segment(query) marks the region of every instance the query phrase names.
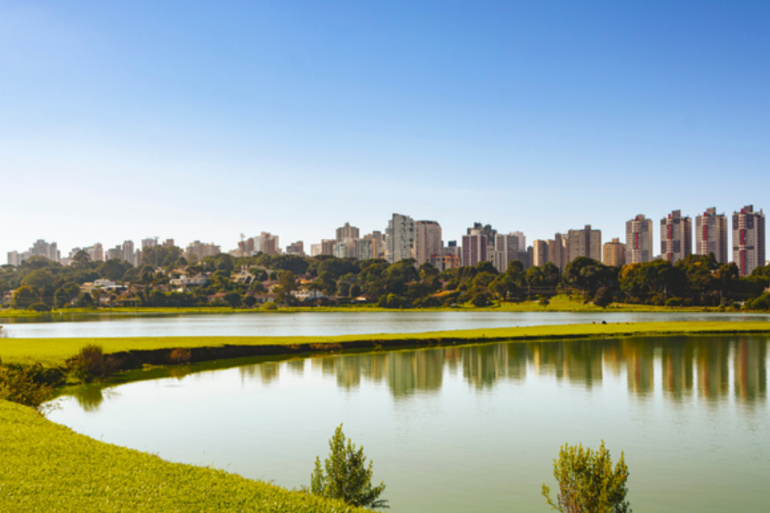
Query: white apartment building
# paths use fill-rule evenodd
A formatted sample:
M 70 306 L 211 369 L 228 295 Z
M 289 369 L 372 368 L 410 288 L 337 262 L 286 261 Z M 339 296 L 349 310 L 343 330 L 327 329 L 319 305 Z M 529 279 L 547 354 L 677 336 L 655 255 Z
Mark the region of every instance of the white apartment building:
M 415 257 L 415 222 L 411 217 L 404 215 L 394 213 L 388 224 L 386 231 L 386 258 L 388 263 L 392 264 L 401 260 Z
M 443 246 L 442 239 L 442 229 L 438 222 L 434 221 L 417 221 L 415 224 L 415 256 L 418 266 L 430 261 L 431 256 L 440 254 Z
M 681 217 L 681 210 L 676 210 L 661 220 L 661 257 L 674 264 L 692 254 L 692 222 L 690 217 Z
M 653 258 L 653 225 L 651 220 L 640 214 L 626 223 L 626 264 L 651 262 Z
M 537 266 L 539 267 L 545 265 L 549 260 L 548 242 L 544 240 L 534 240 L 533 243 L 533 256 L 531 264 L 533 266 Z
M 357 227 L 351 226 L 347 221 L 344 226 L 336 229 L 336 241 L 341 241 L 347 239 L 359 239 L 360 230 Z
M 188 245 L 185 251 L 185 258 L 188 262 L 199 261 L 208 256 L 212 256 L 221 253 L 221 247 L 212 243 L 208 244 L 196 240 Z
M 717 214 L 716 208 L 708 208 L 703 214 L 696 216 L 695 223 L 695 252 L 699 255 L 708 255 L 712 252 L 718 262 L 724 264 L 728 264 L 728 228 L 727 219 L 725 214 Z
M 754 212 L 753 205 L 748 205 L 739 211 L 733 213 L 732 241 L 733 245 L 733 259 L 739 269 L 741 276 L 748 276 L 758 267 L 764 265 L 766 260 L 765 245 L 765 217 L 762 210 Z
M 548 252 L 548 260 L 563 272 L 566 266 L 568 253 L 567 240 L 567 235 L 556 233 L 553 240 L 547 240 Z

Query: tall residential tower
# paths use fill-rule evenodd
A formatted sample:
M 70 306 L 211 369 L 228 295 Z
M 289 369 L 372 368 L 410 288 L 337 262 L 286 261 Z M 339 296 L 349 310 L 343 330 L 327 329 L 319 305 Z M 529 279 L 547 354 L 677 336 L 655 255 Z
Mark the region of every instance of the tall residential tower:
M 653 221 L 640 214 L 626 223 L 626 264 L 651 262 L 653 258 Z
M 765 264 L 765 217 L 761 209 L 758 213 L 752 211 L 754 206 L 750 205 L 733 214 L 733 234 L 732 238 L 733 246 L 733 259 L 739 269 L 741 277 L 750 275 L 756 268 Z
M 673 264 L 683 259 L 692 254 L 692 222 L 690 217 L 681 217 L 681 210 L 676 210 L 661 220 L 661 257 Z
M 728 264 L 728 227 L 726 215 L 716 213 L 716 208 L 708 208 L 703 215 L 696 216 L 695 225 L 695 252 L 699 255 L 706 255 L 713 253 L 718 262 L 724 264 Z

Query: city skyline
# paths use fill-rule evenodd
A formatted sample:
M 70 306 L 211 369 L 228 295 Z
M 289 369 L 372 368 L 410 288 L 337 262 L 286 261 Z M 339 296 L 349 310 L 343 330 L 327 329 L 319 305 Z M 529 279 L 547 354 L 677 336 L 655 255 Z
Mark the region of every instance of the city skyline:
M 770 137 L 770 76 L 766 24 L 770 6 L 681 4 L 514 6 L 501 1 L 467 5 L 464 9 L 443 9 L 439 3 L 372 5 L 262 2 L 258 5 L 233 3 L 214 10 L 202 4 L 187 3 L 184 14 L 140 2 L 127 6 L 74 3 L 0 4 L 0 85 L 0 169 L 7 193 L 0 204 L 3 226 L 0 232 L 0 254 L 27 247 L 31 239 L 56 240 L 63 248 L 98 240 L 107 245 L 154 235 L 229 244 L 247 230 L 280 233 L 284 240 L 319 241 L 354 212 L 362 231 L 381 230 L 391 212 L 406 212 L 415 219 L 438 219 L 445 233 L 457 239 L 474 220 L 525 232 L 530 240 L 552 238 L 554 229 L 573 230 L 589 223 L 608 239 L 623 236 L 622 223 L 639 212 L 656 221 L 674 208 L 694 216 L 710 205 L 729 213 L 745 204 L 767 205 L 770 159 L 766 142 Z M 577 217 L 575 226 L 563 225 L 559 219 Z

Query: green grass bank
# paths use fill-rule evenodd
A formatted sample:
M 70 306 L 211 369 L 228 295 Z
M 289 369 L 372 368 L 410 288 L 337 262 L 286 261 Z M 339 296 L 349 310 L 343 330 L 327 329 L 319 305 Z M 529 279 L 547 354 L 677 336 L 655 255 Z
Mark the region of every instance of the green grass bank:
M 672 307 L 638 304 L 615 303 L 603 308 L 566 295 L 558 295 L 551 298 L 548 306 L 542 306 L 536 301 L 508 302 L 499 302 L 487 307 L 476 307 L 470 304 L 465 304 L 454 307 L 437 307 L 422 309 L 386 309 L 373 304 L 355 304 L 335 306 L 303 307 L 282 307 L 276 310 L 267 310 L 259 308 L 201 307 L 118 307 L 97 309 L 73 308 L 54 310 L 50 312 L 38 312 L 8 309 L 0 310 L 0 318 L 25 318 L 67 316 L 74 315 L 80 316 L 121 315 L 129 314 L 182 315 L 221 314 L 225 313 L 262 314 L 313 312 L 402 312 L 471 311 L 540 312 L 546 311 L 563 312 L 681 312 L 720 312 L 719 307 Z
M 499 341 L 518 341 L 651 335 L 678 335 L 770 333 L 770 322 L 647 322 L 643 323 L 550 325 L 541 326 L 388 334 L 356 335 L 317 337 L 302 336 L 294 337 L 139 337 L 85 338 L 0 338 L 0 358 L 5 362 L 29 363 L 38 361 L 47 365 L 61 365 L 87 344 L 100 344 L 106 354 L 135 352 L 146 359 L 142 363 L 163 364 L 165 352 L 178 348 L 199 349 L 200 356 L 190 361 L 202 361 L 249 356 L 261 356 L 332 351 L 348 349 L 379 349 L 384 348 Z
M 370 510 L 349 507 L 340 502 L 331 501 L 209 468 L 167 462 L 156 456 L 104 443 L 75 433 L 68 428 L 49 421 L 30 408 L 0 400 L 0 512 L 96 512 L 101 513 L 124 512 L 233 512 L 362 513 Z M 308 465 L 308 480 L 312 469 L 312 460 Z

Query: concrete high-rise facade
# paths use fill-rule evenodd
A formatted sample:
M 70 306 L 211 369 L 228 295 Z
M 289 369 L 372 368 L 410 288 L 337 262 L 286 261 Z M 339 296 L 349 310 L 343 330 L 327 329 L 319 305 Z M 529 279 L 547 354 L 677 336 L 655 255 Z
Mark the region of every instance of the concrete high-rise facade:
M 417 221 L 415 224 L 415 256 L 418 266 L 428 262 L 432 256 L 441 254 L 442 246 L 442 230 L 440 225 L 435 221 Z
M 626 262 L 626 249 L 625 244 L 621 243 L 619 238 L 615 238 L 603 245 L 603 256 L 602 261 L 606 266 L 622 267 Z
M 401 260 L 415 257 L 415 222 L 411 217 L 404 215 L 394 213 L 388 224 L 386 232 L 386 258 L 389 264 L 393 264 Z
M 510 262 L 516 260 L 521 261 L 525 268 L 528 267 L 528 258 L 523 258 L 518 235 L 512 233 L 507 234 L 497 234 L 495 237 L 493 263 L 498 272 L 503 273 L 506 271 Z M 526 253 L 526 247 L 525 249 L 523 253 Z
M 371 240 L 371 246 L 372 258 L 376 259 L 384 257 L 385 253 L 385 236 L 379 231 L 373 231 L 372 233 L 364 236 L 365 240 Z
M 188 245 L 185 251 L 185 259 L 189 262 L 199 261 L 208 256 L 212 256 L 221 253 L 221 247 L 212 243 L 208 244 L 196 240 Z
M 303 241 L 298 241 L 291 244 L 286 248 L 286 254 L 288 255 L 305 256 L 304 249 L 304 245 Z
M 706 255 L 713 253 L 718 262 L 724 264 L 728 264 L 728 228 L 727 219 L 724 214 L 717 214 L 716 208 L 708 208 L 703 215 L 696 216 L 695 223 L 695 252 L 699 255 Z
M 567 254 L 568 250 L 567 245 L 567 239 L 565 235 L 557 233 L 553 240 L 548 240 L 548 260 L 558 267 L 563 272 L 567 263 Z
M 597 261 L 601 261 L 602 253 L 601 234 L 601 230 L 593 230 L 590 225 L 586 225 L 583 230 L 569 230 L 567 236 L 567 264 L 579 257 L 587 257 Z
M 133 241 L 127 240 L 122 244 L 121 250 L 121 254 L 120 258 L 124 261 L 128 262 L 133 264 L 135 251 L 134 245 Z
M 322 239 L 320 246 L 321 246 L 321 250 L 320 255 L 334 255 L 334 251 L 336 244 L 336 240 L 328 239 Z
M 676 210 L 661 220 L 661 230 L 660 234 L 661 240 L 661 257 L 674 264 L 692 254 L 692 221 L 690 217 L 681 217 L 681 210 Z
M 347 221 L 344 226 L 336 229 L 336 241 L 342 241 L 346 239 L 359 239 L 359 235 L 360 231 L 358 227 L 351 226 Z
M 626 223 L 626 264 L 651 262 L 653 258 L 653 221 L 640 214 Z
M 526 237 L 523 232 L 519 231 L 514 231 L 509 233 L 511 234 L 509 235 L 514 235 L 518 237 L 519 245 L 519 251 L 527 251 L 528 249 L 526 242 Z
M 754 212 L 753 205 L 748 205 L 739 211 L 733 213 L 732 241 L 733 245 L 733 260 L 738 267 L 741 276 L 748 276 L 758 267 L 764 265 L 766 260 L 765 245 L 765 217 L 762 210 Z
M 467 235 L 462 236 L 462 252 L 461 261 L 463 266 L 474 266 L 481 262 L 489 260 L 488 253 L 489 247 L 487 237 L 481 229 L 469 229 Z
M 548 242 L 544 240 L 535 240 L 532 245 L 533 251 L 533 255 L 531 263 L 532 266 L 537 266 L 539 267 L 545 265 L 549 260 Z
M 274 255 L 282 253 L 281 252 L 279 240 L 279 235 L 273 235 L 268 232 L 261 232 L 259 236 L 254 238 L 255 240 L 255 252 L 261 252 L 268 255 Z

